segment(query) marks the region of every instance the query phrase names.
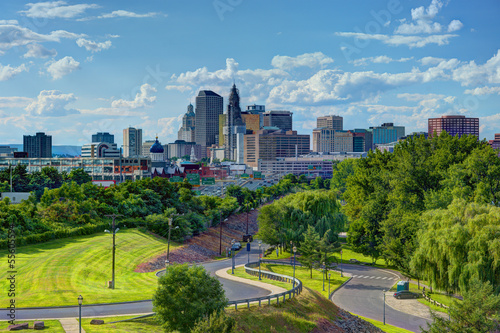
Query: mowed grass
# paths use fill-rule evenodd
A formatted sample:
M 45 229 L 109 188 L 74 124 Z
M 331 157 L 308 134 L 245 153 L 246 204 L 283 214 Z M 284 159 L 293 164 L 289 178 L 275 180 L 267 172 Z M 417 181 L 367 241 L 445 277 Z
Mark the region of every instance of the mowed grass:
M 42 332 L 57 333 L 65 333 L 65 331 L 62 327 L 62 326 L 58 320 L 39 320 L 44 322 L 45 328 Z M 0 321 L 0 332 L 10 332 L 7 328 L 11 324 L 6 321 Z M 32 320 L 16 320 L 15 322 L 16 324 L 29 323 L 30 330 L 32 330 L 34 321 Z
M 117 321 L 133 318 L 138 316 L 119 316 L 115 317 L 94 318 L 104 320 L 105 324 L 101 325 L 90 325 L 91 318 L 82 318 L 82 328 L 88 333 L 108 333 L 113 332 L 124 333 L 128 332 L 149 333 L 164 333 L 165 331 L 161 326 L 156 320 L 155 317 L 150 317 L 123 322 L 108 324 L 112 322 Z
M 138 264 L 147 261 L 147 259 L 166 252 L 167 246 L 166 241 L 133 229 L 119 231 L 116 236 L 115 290 L 107 288 L 107 281 L 111 280 L 112 273 L 112 236 L 106 233 L 56 240 L 50 242 L 21 247 L 17 247 L 16 264 L 16 304 L 18 308 L 72 305 L 77 305 L 77 296 L 82 294 L 84 304 L 108 303 L 139 300 L 151 299 L 157 284 L 157 279 L 154 273 L 138 273 L 134 272 Z M 0 272 L 0 290 L 8 291 L 8 283 L 6 269 Z M 7 263 L 7 251 L 0 251 L 0 261 Z M 0 302 L 5 305 L 8 301 L 7 293 L 1 293 Z M 175 248 L 176 244 L 171 244 L 171 250 Z
M 357 315 L 355 315 L 362 319 L 373 324 L 375 326 L 379 328 L 383 331 L 387 333 L 410 333 L 413 332 L 402 328 L 401 328 L 387 324 L 384 325 L 383 322 L 382 322 L 368 318 Z

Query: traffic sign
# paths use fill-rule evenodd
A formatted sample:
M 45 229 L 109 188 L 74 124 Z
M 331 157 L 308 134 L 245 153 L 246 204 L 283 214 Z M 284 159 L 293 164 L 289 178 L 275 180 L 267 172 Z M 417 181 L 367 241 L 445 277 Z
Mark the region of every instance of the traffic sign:
M 213 177 L 206 177 L 202 178 L 202 185 L 215 185 L 215 178 Z
M 253 174 L 253 178 L 256 179 L 262 179 L 262 173 L 260 172 L 254 172 Z
M 187 174 L 186 177 L 187 178 L 189 183 L 194 186 L 199 186 L 200 184 L 200 175 L 195 173 L 189 173 L 191 174 Z
M 249 178 L 249 174 L 248 174 L 245 173 L 241 175 L 241 178 Z

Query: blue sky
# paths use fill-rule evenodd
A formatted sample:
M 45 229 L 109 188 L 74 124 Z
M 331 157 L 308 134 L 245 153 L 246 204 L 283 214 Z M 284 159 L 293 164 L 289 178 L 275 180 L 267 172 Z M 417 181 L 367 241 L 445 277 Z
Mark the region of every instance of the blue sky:
M 211 89 L 224 96 L 226 102 L 233 79 L 240 90 L 242 109 L 251 104 L 265 104 L 267 109 L 284 109 L 294 111 L 294 128 L 301 133 L 311 133 L 318 116 L 332 114 L 344 116 L 344 129 L 365 128 L 387 122 L 406 126 L 407 133 L 427 130 L 427 118 L 451 113 L 480 118 L 480 137 L 490 139 L 500 130 L 500 22 L 500 1 L 395 0 L 305 1 L 283 0 L 272 1 L 248 0 L 172 1 L 160 0 L 128 1 L 67 1 L 39 2 L 1 1 L 0 9 L 0 143 L 22 143 L 22 135 L 43 131 L 52 135 L 54 144 L 86 144 L 94 132 L 114 132 L 116 142 L 122 143 L 122 129 L 131 126 L 142 128 L 144 141 L 157 135 L 163 143 L 175 141 L 183 113 L 200 89 Z

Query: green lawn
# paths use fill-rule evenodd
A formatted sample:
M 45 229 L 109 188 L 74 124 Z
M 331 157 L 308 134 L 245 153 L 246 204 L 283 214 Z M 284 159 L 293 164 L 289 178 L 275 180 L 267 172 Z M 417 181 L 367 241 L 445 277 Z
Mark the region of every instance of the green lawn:
M 116 290 L 106 288 L 107 281 L 111 280 L 112 262 L 112 235 L 105 233 L 94 235 L 62 239 L 40 244 L 31 245 L 17 248 L 16 263 L 17 276 L 16 285 L 16 304 L 20 307 L 31 307 L 73 305 L 77 304 L 77 298 L 81 293 L 85 304 L 117 302 L 150 299 L 157 285 L 157 279 L 154 273 L 139 273 L 133 272 L 137 265 L 156 255 L 166 252 L 167 242 L 162 239 L 141 232 L 136 229 L 119 230 L 116 236 L 116 268 L 115 272 Z M 5 270 L 0 273 L 0 290 L 8 290 L 7 274 Z M 7 303 L 6 292 L 0 296 L 0 303 Z M 0 251 L 1 261 L 6 262 L 6 251 Z M 171 250 L 177 246 L 171 243 Z
M 411 331 L 394 326 L 386 324 L 384 326 L 383 322 L 364 317 L 354 314 L 355 315 L 362 319 L 371 323 L 382 330 L 387 333 L 402 333 L 413 332 Z
M 44 332 L 51 333 L 65 333 L 65 331 L 62 327 L 62 326 L 58 320 L 41 320 L 39 321 L 43 321 L 46 328 L 42 331 Z M 8 332 L 7 328 L 10 324 L 6 321 L 0 321 L 0 332 Z M 15 322 L 16 324 L 20 324 L 28 322 L 29 324 L 30 330 L 32 329 L 34 321 L 30 320 L 16 320 Z
M 342 243 L 342 252 L 343 250 L 342 259 L 342 263 L 350 263 L 349 260 L 351 259 L 355 259 L 359 261 L 360 262 L 368 263 L 372 263 L 372 258 L 359 253 L 355 252 L 352 250 L 350 245 L 346 243 Z M 374 267 L 385 268 L 393 268 L 388 265 L 384 259 L 378 259 L 375 263 Z M 340 262 L 340 254 L 336 252 L 335 256 L 337 257 L 339 262 Z
M 291 253 L 286 251 L 282 251 L 277 257 L 276 252 L 277 251 L 273 251 L 270 255 L 263 257 L 266 259 L 272 260 L 283 259 L 287 259 L 291 257 Z
M 156 333 L 163 333 L 165 332 L 162 328 L 159 323 L 157 323 L 154 317 L 151 317 L 129 321 L 111 324 L 106 324 L 111 322 L 116 321 L 137 317 L 138 316 L 120 316 L 118 317 L 113 317 L 95 318 L 104 320 L 105 324 L 101 325 L 90 325 L 91 318 L 86 318 L 82 319 L 82 328 L 88 333 L 105 333 L 116 332 L 123 333 L 127 332 Z

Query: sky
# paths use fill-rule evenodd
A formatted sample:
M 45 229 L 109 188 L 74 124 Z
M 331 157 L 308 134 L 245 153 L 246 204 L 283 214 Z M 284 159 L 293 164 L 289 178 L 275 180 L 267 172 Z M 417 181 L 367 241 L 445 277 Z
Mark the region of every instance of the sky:
M 301 134 L 311 134 L 318 116 L 333 114 L 344 116 L 344 129 L 366 128 L 388 122 L 407 127 L 405 132 L 427 131 L 427 118 L 449 114 L 456 114 L 480 118 L 480 138 L 493 139 L 494 133 L 500 132 L 500 2 L 492 0 L 477 1 L 455 0 L 331 0 L 315 1 L 275 0 L 214 0 L 72 1 L 38 2 L 0 1 L 0 144 L 22 143 L 22 136 L 39 132 L 50 134 L 54 145 L 82 145 L 90 142 L 92 133 L 107 132 L 115 134 L 115 142 L 121 145 L 123 129 L 130 126 L 143 129 L 143 140 L 153 139 L 157 135 L 162 143 L 174 142 L 188 103 L 193 102 L 200 89 L 212 90 L 223 96 L 226 105 L 233 81 L 240 91 L 242 109 L 251 104 L 265 105 L 267 110 L 289 110 L 293 112 L 293 127 Z

